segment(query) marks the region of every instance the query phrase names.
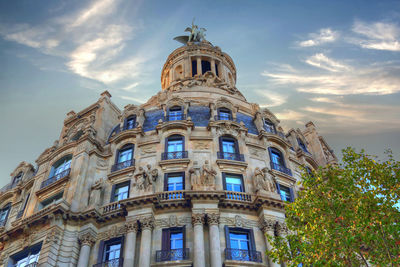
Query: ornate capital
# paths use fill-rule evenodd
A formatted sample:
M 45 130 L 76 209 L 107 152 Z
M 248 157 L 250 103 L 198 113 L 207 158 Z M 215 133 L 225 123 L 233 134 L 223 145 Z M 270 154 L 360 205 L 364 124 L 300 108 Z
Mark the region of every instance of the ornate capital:
M 205 222 L 205 215 L 200 213 L 194 213 L 196 214 L 192 214 L 192 224 L 194 225 L 199 224 L 203 225 Z
M 278 222 L 277 225 L 277 232 L 279 236 L 286 236 L 288 233 L 288 229 L 285 223 L 281 222 Z
M 140 221 L 141 226 L 142 230 L 147 230 L 145 229 L 152 230 L 154 227 L 154 218 L 152 217 L 143 217 L 145 218 L 141 218 Z
M 207 214 L 207 223 L 210 225 L 218 225 L 219 223 L 220 215 L 216 213 L 209 213 L 211 214 Z
M 125 225 L 125 230 L 127 233 L 132 232 L 137 233 L 138 231 L 138 222 L 136 221 L 132 221 L 130 222 L 126 222 Z
M 274 232 L 275 228 L 276 221 L 271 219 L 267 219 L 263 218 L 260 222 L 260 228 L 264 233 L 273 232 Z
M 81 244 L 81 246 L 86 245 L 91 246 L 89 247 L 93 246 L 96 241 L 96 239 L 93 233 L 88 232 L 88 233 L 81 234 L 79 237 L 79 240 Z

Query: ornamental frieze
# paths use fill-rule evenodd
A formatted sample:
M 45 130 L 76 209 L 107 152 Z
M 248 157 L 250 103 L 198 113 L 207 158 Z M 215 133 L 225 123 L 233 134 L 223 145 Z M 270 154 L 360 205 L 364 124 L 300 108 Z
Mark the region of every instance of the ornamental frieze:
M 238 215 L 237 214 L 234 218 L 230 217 L 220 217 L 220 223 L 224 225 L 239 227 L 258 227 L 259 225 L 259 223 L 257 221 L 246 219 Z

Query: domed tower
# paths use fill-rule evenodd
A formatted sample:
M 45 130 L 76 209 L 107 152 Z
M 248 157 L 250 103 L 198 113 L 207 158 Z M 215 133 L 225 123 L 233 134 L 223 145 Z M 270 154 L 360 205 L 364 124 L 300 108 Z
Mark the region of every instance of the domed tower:
M 97 102 L 79 112 L 69 111 L 58 139 L 37 158 L 37 169 L 26 163 L 21 163 L 12 174 L 10 183 L 0 190 L 0 244 L 2 248 L 0 263 L 7 266 L 25 262 L 37 262 L 38 266 L 127 266 L 131 267 L 170 266 L 218 267 L 243 266 L 281 266 L 266 257 L 264 251 L 270 249 L 266 234 L 286 236 L 284 202 L 294 200 L 297 195 L 302 169 L 313 169 L 336 161 L 336 157 L 312 122 L 307 123 L 306 130 L 292 129 L 284 133 L 278 118 L 267 109 L 260 109 L 258 104 L 248 102 L 236 87 L 236 69 L 231 57 L 204 39 L 205 29 L 192 24 L 189 35 L 174 38 L 184 44 L 169 55 L 161 73 L 161 90 L 146 103 L 140 106 L 129 104 L 122 111 L 113 103 L 109 92 L 103 92 Z

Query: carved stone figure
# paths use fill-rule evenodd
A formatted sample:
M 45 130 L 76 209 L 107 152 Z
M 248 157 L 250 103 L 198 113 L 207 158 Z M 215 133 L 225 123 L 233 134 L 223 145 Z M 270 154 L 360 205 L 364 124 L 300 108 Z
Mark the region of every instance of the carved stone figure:
M 146 188 L 146 171 L 142 168 L 144 167 L 139 167 L 138 171 L 135 175 L 135 181 L 136 189 L 140 191 L 141 190 L 145 190 Z
M 88 205 L 92 207 L 96 206 L 96 207 L 101 205 L 103 203 L 99 203 L 101 202 L 101 196 L 104 185 L 104 181 L 103 178 L 101 178 L 92 185 L 90 189 L 89 196 Z
M 191 182 L 191 187 L 193 191 L 199 184 L 200 186 L 200 181 L 199 168 L 197 168 L 191 167 L 193 168 L 189 169 L 190 178 Z
M 205 41 L 205 33 L 203 33 L 207 30 L 205 28 L 201 28 L 199 29 L 197 25 L 194 24 L 194 20 L 193 18 L 192 25 L 193 26 L 185 28 L 185 32 L 190 32 L 190 36 L 178 36 L 173 39 L 184 44 L 186 44 L 189 42 L 198 42 Z
M 157 169 L 152 169 L 152 167 L 149 163 L 146 167 L 148 168 L 147 169 L 146 171 L 143 167 L 139 167 L 138 172 L 133 176 L 135 177 L 135 181 L 136 189 L 140 191 L 150 191 L 152 188 L 153 182 L 155 182 L 159 176 L 158 171 Z
M 215 183 L 215 177 L 217 174 L 217 173 L 209 164 L 208 160 L 206 160 L 202 168 L 202 172 L 201 183 L 205 185 L 214 185 Z
M 254 172 L 253 181 L 256 193 L 271 192 L 276 193 L 277 191 L 274 179 L 272 174 L 268 173 L 268 169 L 266 168 L 261 169 L 258 167 L 256 167 Z

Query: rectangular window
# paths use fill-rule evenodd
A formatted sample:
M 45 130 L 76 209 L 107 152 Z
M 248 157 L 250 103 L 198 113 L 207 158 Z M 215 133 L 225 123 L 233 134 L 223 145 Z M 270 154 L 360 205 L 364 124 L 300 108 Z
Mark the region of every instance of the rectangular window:
M 120 163 L 128 161 L 132 159 L 132 148 L 129 148 L 119 151 L 118 163 Z
M 219 120 L 231 120 L 231 113 L 229 111 L 221 110 L 219 112 Z
M 182 120 L 183 120 L 183 115 L 182 108 L 180 107 L 173 107 L 169 109 L 168 118 L 169 121 Z
M 229 140 L 223 139 L 222 142 L 222 149 L 224 153 L 235 154 L 236 150 L 235 152 L 235 142 L 233 140 Z
M 228 191 L 240 192 L 244 192 L 243 182 L 242 180 L 242 176 L 240 175 L 225 174 L 225 187 L 224 189 Z
M 178 173 L 174 174 L 168 174 L 167 179 L 167 191 L 172 191 L 183 190 L 184 180 L 184 178 L 182 174 L 181 173 Z
M 133 129 L 135 126 L 136 121 L 136 117 L 134 116 L 135 117 L 131 117 L 126 120 L 125 127 L 126 130 Z
M 46 199 L 41 202 L 40 202 L 39 206 L 39 210 L 43 209 L 53 204 L 56 204 L 60 202 L 63 198 L 63 193 L 64 193 L 63 191 L 51 197 Z
M 167 152 L 179 152 L 183 151 L 183 142 L 182 138 L 178 139 L 169 139 L 168 141 L 167 148 Z
M 99 253 L 97 258 L 98 264 L 94 265 L 97 266 L 122 266 L 123 251 L 124 237 L 122 236 L 120 237 L 115 238 L 105 241 L 101 241 L 99 247 Z
M 114 202 L 129 198 L 130 184 L 130 182 L 129 181 L 127 182 L 121 183 L 114 186 L 111 202 Z
M 184 260 L 189 256 L 186 250 L 185 245 L 185 227 L 171 227 L 173 228 L 163 229 L 162 232 L 162 251 L 157 251 L 156 256 L 156 262 L 163 261 L 169 261 Z
M 294 201 L 293 192 L 292 194 L 292 189 L 288 187 L 284 186 L 280 184 L 279 185 L 279 192 L 282 200 L 285 201 L 292 202 Z
M 40 251 L 42 243 L 40 243 L 23 250 L 23 251 L 13 255 L 10 257 L 11 265 L 8 266 L 16 267 L 35 266 L 36 266 L 37 263 L 39 259 Z
M 253 230 L 251 229 L 246 229 L 242 228 L 232 227 L 225 226 L 226 249 L 225 253 L 226 259 L 232 260 L 245 261 L 262 262 L 262 256 L 260 252 L 256 251 Z

